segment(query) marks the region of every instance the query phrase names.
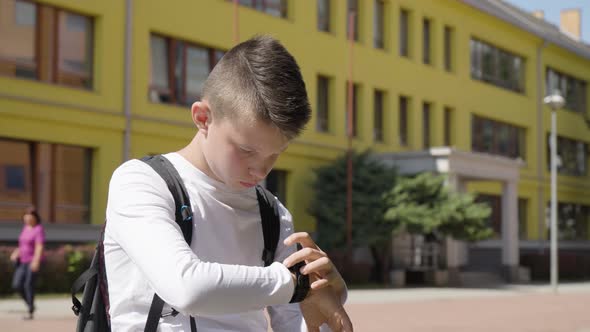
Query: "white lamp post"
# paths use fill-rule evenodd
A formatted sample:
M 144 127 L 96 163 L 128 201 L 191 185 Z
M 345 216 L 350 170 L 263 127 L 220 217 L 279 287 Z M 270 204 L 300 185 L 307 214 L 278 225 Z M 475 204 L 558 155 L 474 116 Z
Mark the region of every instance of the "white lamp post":
M 556 111 L 564 106 L 565 102 L 559 90 L 555 90 L 543 99 L 544 104 L 548 105 L 551 109 L 551 135 L 550 139 L 551 165 L 551 195 L 550 218 L 550 265 L 550 274 L 551 286 L 554 293 L 557 293 L 558 275 L 558 259 L 557 240 L 558 236 L 557 217 L 557 158 Z

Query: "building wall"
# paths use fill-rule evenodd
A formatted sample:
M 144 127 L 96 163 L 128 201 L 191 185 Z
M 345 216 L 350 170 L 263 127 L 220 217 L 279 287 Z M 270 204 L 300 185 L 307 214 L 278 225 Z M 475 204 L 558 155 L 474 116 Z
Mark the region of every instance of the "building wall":
M 545 137 L 550 128 L 550 113 L 547 107 L 542 107 L 542 128 L 537 126 L 538 84 L 542 84 L 541 93 L 545 93 L 545 67 L 549 66 L 590 81 L 590 61 L 551 44 L 542 51 L 542 77 L 536 77 L 537 49 L 543 44 L 540 38 L 458 1 L 400 0 L 385 0 L 384 49 L 373 48 L 373 1 L 360 0 L 360 42 L 354 42 L 352 64 L 353 81 L 359 84 L 359 134 L 352 144 L 359 150 L 370 148 L 377 152 L 422 150 L 422 102 L 431 102 L 431 147 L 444 145 L 443 108 L 452 107 L 452 145 L 458 149 L 471 151 L 471 118 L 473 114 L 523 127 L 526 132 L 526 155 L 519 186 L 519 197 L 528 198 L 527 228 L 529 239 L 545 239 L 543 210 L 550 195 L 545 141 L 538 144 L 538 130 Z M 112 172 L 123 160 L 124 103 L 125 1 L 78 2 L 63 0 L 48 0 L 42 2 L 94 17 L 94 90 L 88 91 L 21 79 L 0 76 L 0 137 L 16 139 L 77 145 L 92 148 L 91 223 L 99 224 L 103 222 L 109 178 Z M 346 38 L 346 9 L 344 1 L 331 0 L 332 32 L 317 31 L 315 1 L 292 1 L 288 3 L 288 18 L 282 19 L 243 6 L 239 7 L 239 38 L 244 40 L 256 34 L 269 33 L 282 41 L 300 63 L 314 113 L 308 128 L 278 160 L 276 168 L 288 171 L 287 202 L 298 229 L 314 231 L 316 222 L 306 213 L 312 194 L 313 168 L 323 165 L 344 152 L 347 145 L 345 131 L 346 85 L 350 61 L 349 44 Z M 187 144 L 195 133 L 188 107 L 155 103 L 148 101 L 148 87 L 150 83 L 150 33 L 155 33 L 227 51 L 234 43 L 234 6 L 232 2 L 221 0 L 179 0 L 173 3 L 160 1 L 133 1 L 132 11 L 131 100 L 132 123 L 130 157 L 177 150 Z M 472 36 L 525 58 L 525 92 L 521 94 L 472 79 L 470 72 L 470 40 Z M 559 175 L 559 199 L 590 205 L 590 178 Z M 329 133 L 316 131 L 317 78 L 320 74 L 331 78 Z M 577 113 L 559 111 L 559 134 L 590 143 L 590 131 Z M 384 143 L 375 143 L 372 137 L 374 88 L 386 91 L 384 114 Z M 403 146 L 398 140 L 399 95 L 409 96 L 409 145 Z M 399 13 L 402 8 L 409 11 L 410 58 L 399 56 Z M 431 20 L 432 65 L 422 64 L 422 20 L 425 16 Z M 443 59 L 443 26 L 453 28 L 452 72 L 445 71 Z M 502 188 L 496 183 L 471 183 L 468 190 L 499 195 Z

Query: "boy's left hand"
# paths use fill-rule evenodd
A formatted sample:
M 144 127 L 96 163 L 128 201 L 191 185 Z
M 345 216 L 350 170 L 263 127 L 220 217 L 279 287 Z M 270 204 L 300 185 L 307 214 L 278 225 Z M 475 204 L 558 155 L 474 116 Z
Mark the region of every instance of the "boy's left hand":
M 302 249 L 292 254 L 283 261 L 284 265 L 289 268 L 301 261 L 305 261 L 306 265 L 300 273 L 310 276 L 311 289 L 316 290 L 330 286 L 341 300 L 346 289 L 345 282 L 336 268 L 325 252 L 320 249 L 307 232 L 301 232 L 292 234 L 284 240 L 284 244 L 288 246 L 298 243 L 302 245 Z

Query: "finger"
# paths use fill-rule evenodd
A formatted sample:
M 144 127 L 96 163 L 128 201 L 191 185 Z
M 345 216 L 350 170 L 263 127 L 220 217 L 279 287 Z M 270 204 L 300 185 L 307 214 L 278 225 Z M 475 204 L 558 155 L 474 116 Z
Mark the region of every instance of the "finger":
M 292 254 L 283 261 L 283 264 L 288 267 L 290 267 L 302 261 L 314 261 L 322 257 L 325 257 L 325 253 L 308 247 L 309 248 L 304 248 Z
M 312 290 L 318 290 L 326 287 L 330 285 L 329 281 L 326 279 L 320 279 L 318 280 L 313 282 L 310 286 Z
M 292 234 L 284 240 L 284 244 L 287 246 L 294 245 L 295 243 L 299 243 L 305 248 L 307 247 L 319 250 L 319 248 L 315 243 L 311 237 L 307 232 L 297 232 L 299 233 L 294 233 Z
M 341 321 L 343 328 L 342 330 L 345 332 L 353 332 L 353 326 L 349 316 L 343 308 L 341 314 L 342 316 Z
M 341 323 L 340 319 L 331 319 L 327 321 L 327 323 L 328 327 L 334 332 L 339 332 L 343 331 L 342 323 Z
M 312 326 L 307 323 L 307 322 L 306 320 L 306 324 L 308 332 L 320 332 L 320 328 L 317 326 Z
M 309 263 L 301 269 L 301 274 L 308 274 L 315 273 L 323 277 L 330 273 L 334 269 L 333 265 L 328 257 L 324 256 Z

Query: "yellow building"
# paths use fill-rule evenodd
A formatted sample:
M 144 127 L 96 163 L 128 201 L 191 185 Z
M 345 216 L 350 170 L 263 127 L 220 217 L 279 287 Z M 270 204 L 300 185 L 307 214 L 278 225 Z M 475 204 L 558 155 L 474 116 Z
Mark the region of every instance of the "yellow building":
M 308 128 L 280 158 L 267 184 L 286 202 L 299 229 L 314 231 L 316 222 L 306 213 L 312 193 L 313 168 L 323 165 L 344 152 L 347 146 L 345 127 L 346 89 L 351 71 L 355 103 L 354 148 L 371 148 L 387 157 L 421 155 L 437 159 L 443 150 L 448 162 L 456 157 L 474 161 L 474 166 L 497 162 L 509 173 L 471 178 L 468 171 L 456 185 L 478 193 L 495 208 L 492 222 L 500 239 L 482 243 L 480 252 L 509 246 L 497 263 L 516 267 L 524 253 L 547 249 L 546 211 L 549 199 L 548 142 L 550 111 L 541 101 L 549 90 L 560 88 L 568 102 L 558 114 L 559 152 L 562 164 L 558 175 L 561 237 L 564 249 L 585 257 L 590 253 L 590 179 L 588 173 L 588 81 L 590 77 L 590 47 L 549 24 L 499 0 L 355 0 L 255 0 L 234 2 L 223 0 L 138 1 L 0 0 L 0 240 L 9 241 L 17 237 L 22 209 L 32 203 L 39 207 L 51 241 L 83 241 L 95 239 L 95 230 L 103 222 L 109 178 L 113 170 L 126 159 L 181 149 L 195 133 L 187 106 L 199 98 L 201 83 L 225 50 L 255 34 L 268 33 L 280 39 L 300 63 L 314 113 Z M 355 11 L 355 43 L 347 42 L 347 12 Z M 461 267 L 469 261 L 456 256 L 456 264 Z M 429 149 L 447 146 L 453 149 Z

